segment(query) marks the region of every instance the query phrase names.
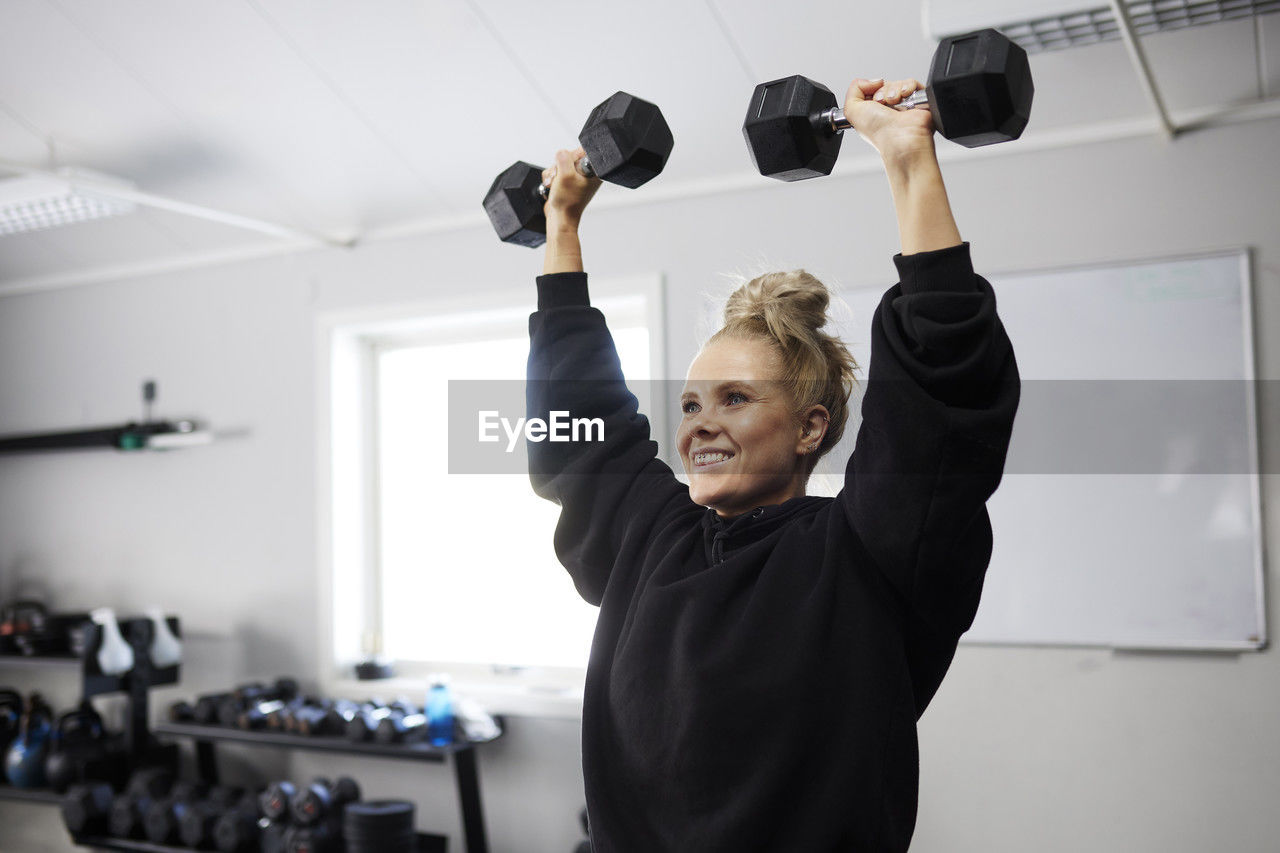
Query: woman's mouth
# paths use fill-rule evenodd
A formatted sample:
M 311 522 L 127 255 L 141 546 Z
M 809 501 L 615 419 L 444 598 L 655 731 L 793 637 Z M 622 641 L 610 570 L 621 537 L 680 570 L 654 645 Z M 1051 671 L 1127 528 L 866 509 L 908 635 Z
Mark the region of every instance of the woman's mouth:
M 711 450 L 709 451 L 700 451 L 692 455 L 693 465 L 695 469 L 704 470 L 708 468 L 728 461 L 735 455 L 727 451 Z

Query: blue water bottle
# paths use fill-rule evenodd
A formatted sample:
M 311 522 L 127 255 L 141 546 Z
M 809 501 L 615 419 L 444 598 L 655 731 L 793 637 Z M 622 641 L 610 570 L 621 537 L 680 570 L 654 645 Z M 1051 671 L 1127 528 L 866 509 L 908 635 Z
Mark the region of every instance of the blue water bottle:
M 432 676 L 427 698 L 426 711 L 429 741 L 434 746 L 440 747 L 450 745 L 453 741 L 454 718 L 452 698 L 449 686 L 449 677 L 443 673 Z

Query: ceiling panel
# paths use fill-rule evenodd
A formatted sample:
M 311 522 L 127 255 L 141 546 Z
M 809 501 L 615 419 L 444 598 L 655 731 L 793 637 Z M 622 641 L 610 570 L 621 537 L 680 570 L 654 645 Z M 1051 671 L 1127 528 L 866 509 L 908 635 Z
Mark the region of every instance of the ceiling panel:
M 478 3 L 572 129 L 569 138 L 525 140 L 522 129 L 514 129 L 508 147 L 537 162 L 561 147 L 570 147 L 593 106 L 620 89 L 658 104 L 672 128 L 676 143 L 666 173 L 657 180 L 668 182 L 750 169 L 740 130 L 743 116 L 753 86 L 705 3 L 686 0 L 655 0 L 642 4 L 586 4 L 569 0 L 534 3 L 498 0 Z
M 1175 111 L 1203 107 L 1224 106 L 1257 98 L 1256 50 L 1253 19 L 1238 19 L 1143 36 L 1141 41 L 1157 85 L 1168 109 Z M 1134 89 L 1135 95 L 1146 101 L 1140 89 Z M 1129 78 L 1136 85 L 1136 71 Z
M 1270 97 L 1280 96 L 1280 14 L 1271 14 L 1258 18 L 1262 43 L 1262 71 L 1264 94 Z
M 917 77 L 923 81 L 934 46 L 923 34 L 919 2 L 872 4 L 853 2 L 834 3 L 823 0 L 793 0 L 784 4 L 763 0 L 712 0 L 744 53 L 756 78 L 753 84 L 799 73 L 824 84 L 841 98 L 853 78 L 884 76 L 890 79 Z M 740 112 L 745 112 L 750 88 L 742 98 Z
M 1129 58 L 1121 42 L 1112 42 L 1077 47 L 1067 50 L 1032 54 L 1029 58 L 1035 90 L 1028 132 L 1131 118 L 1148 110 Z
M 41 133 L 0 99 L 0 158 L 27 164 L 43 163 L 48 156 L 49 148 Z
M 934 46 L 923 34 L 918 1 L 877 6 L 828 0 L 654 0 L 644 5 L 558 0 L 537 4 L 513 0 L 229 0 L 199 3 L 156 0 L 4 0 L 0 5 L 0 157 L 39 165 L 48 162 L 44 136 L 53 136 L 60 163 L 92 167 L 135 180 L 144 191 L 318 231 L 341 232 L 477 213 L 492 176 L 516 158 L 544 164 L 557 147 L 570 147 L 590 108 L 619 88 L 658 102 L 672 126 L 677 144 L 667 171 L 654 185 L 674 186 L 752 169 L 739 129 L 752 87 L 763 80 L 803 72 L 841 93 L 854 75 L 925 76 Z M 4 239 L 0 246 L 0 281 L 254 245 L 267 237 L 172 214 L 147 211 L 134 216 Z M 1152 115 L 1121 42 L 1032 56 L 1037 92 L 1031 131 Z M 1173 109 L 1228 102 L 1257 94 L 1253 23 L 1240 21 L 1151 36 L 1145 40 L 1160 85 Z M 1269 91 L 1280 94 L 1280 14 L 1260 19 Z
M 218 149 L 222 140 L 229 141 L 241 179 L 251 181 L 287 209 L 290 222 L 310 226 L 345 219 L 351 195 L 376 186 L 388 175 L 388 162 L 398 167 L 398 181 L 431 198 L 437 191 L 426 176 L 404 168 L 393 147 L 364 124 L 247 3 L 235 2 L 192 5 L 148 0 L 109 3 L 79 2 L 68 12 L 166 102 L 173 105 L 184 123 Z M 260 216 L 259 210 L 240 207 L 237 212 Z
M 1 237 L 3 249 L 0 253 L 0 289 L 7 282 L 43 277 L 75 269 L 90 270 L 105 267 L 132 266 L 160 259 L 222 251 L 228 248 L 273 241 L 270 237 L 188 216 L 147 208 L 138 208 L 135 213 L 74 224 L 40 231 Z
M 0 31 L 0 99 L 42 133 L 54 137 L 63 156 L 91 155 L 114 139 L 133 144 L 173 121 L 169 112 L 79 30 L 54 5 L 44 0 L 5 0 Z
M 308 0 L 259 0 L 262 10 L 310 62 L 319 67 L 346 103 L 355 105 L 360 117 L 394 148 L 394 156 L 379 156 L 384 182 L 382 197 L 391 201 L 396 211 L 360 210 L 363 220 L 373 225 L 412 211 L 418 216 L 479 211 L 482 197 L 494 175 L 520 155 L 512 153 L 511 137 L 557 138 L 560 128 L 541 100 L 465 0 L 393 0 L 362 6 L 355 15 L 350 4 L 317 4 Z M 410 177 L 421 174 L 434 190 L 428 196 L 415 187 Z
M 8 282 L 46 274 L 52 271 L 84 268 L 85 264 L 73 253 L 59 250 L 42 236 L 51 231 L 29 234 L 0 236 L 0 289 Z

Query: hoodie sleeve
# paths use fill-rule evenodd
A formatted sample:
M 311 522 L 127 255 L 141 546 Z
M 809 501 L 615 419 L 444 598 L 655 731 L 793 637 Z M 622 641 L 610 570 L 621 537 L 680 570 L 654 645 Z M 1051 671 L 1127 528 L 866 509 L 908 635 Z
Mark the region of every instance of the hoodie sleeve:
M 872 318 L 870 371 L 862 404 L 862 419 L 840 499 L 851 525 L 904 603 L 914 622 L 927 624 L 938 637 L 956 639 L 972 625 L 992 547 L 992 531 L 985 503 L 1000 482 L 1020 392 L 1020 381 L 1012 346 L 996 313 L 996 298 L 990 283 L 973 272 L 967 243 L 949 249 L 894 257 L 901 281 L 885 293 Z
M 658 457 L 658 446 L 650 437 L 649 419 L 638 412 L 638 401 L 626 386 L 612 336 L 600 311 L 590 306 L 585 273 L 561 273 L 538 277 L 538 311 L 529 317 L 530 345 L 526 389 L 528 418 L 549 419 L 552 412 L 564 412 L 567 418 L 599 419 L 603 434 L 585 430 L 577 441 L 529 443 L 530 477 L 535 493 L 562 506 L 553 542 L 558 557 L 570 574 L 582 598 L 598 606 L 619 560 L 637 557 L 664 508 L 688 503 L 688 491 Z

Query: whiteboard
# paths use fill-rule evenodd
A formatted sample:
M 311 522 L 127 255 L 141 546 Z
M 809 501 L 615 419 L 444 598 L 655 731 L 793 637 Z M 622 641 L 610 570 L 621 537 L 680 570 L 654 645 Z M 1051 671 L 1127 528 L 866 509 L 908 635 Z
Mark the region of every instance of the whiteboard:
M 1249 256 L 1240 251 L 1120 265 L 986 276 L 996 292 L 998 311 L 1013 344 L 1022 379 L 1022 394 L 1003 481 L 989 502 L 995 546 L 976 620 L 963 641 L 1005 644 L 1095 646 L 1134 649 L 1256 650 L 1266 644 Z M 869 322 L 884 290 L 842 291 L 850 313 L 832 322 L 863 368 L 869 363 Z M 832 459 L 847 460 L 858 425 L 854 420 Z M 859 411 L 861 391 L 855 388 L 853 412 Z

